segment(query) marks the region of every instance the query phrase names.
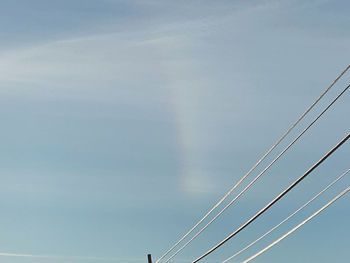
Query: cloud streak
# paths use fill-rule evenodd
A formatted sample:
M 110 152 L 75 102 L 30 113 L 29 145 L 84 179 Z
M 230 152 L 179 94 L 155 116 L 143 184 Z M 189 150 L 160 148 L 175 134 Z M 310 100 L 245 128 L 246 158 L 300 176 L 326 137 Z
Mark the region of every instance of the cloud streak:
M 137 262 L 144 261 L 143 259 L 139 258 L 130 259 L 120 258 L 111 258 L 101 257 L 81 256 L 73 256 L 55 255 L 35 254 L 26 254 L 12 253 L 8 253 L 0 252 L 0 256 L 3 257 L 16 257 L 46 259 L 56 259 L 65 260 L 63 259 L 70 260 L 84 260 L 88 261 L 89 260 L 93 260 L 113 262 L 129 262 L 127 261 Z

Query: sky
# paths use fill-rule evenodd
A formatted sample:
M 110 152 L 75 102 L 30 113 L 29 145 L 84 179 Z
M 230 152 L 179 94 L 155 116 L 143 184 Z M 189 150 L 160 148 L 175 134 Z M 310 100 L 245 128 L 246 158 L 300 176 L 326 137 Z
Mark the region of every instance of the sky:
M 349 1 L 310 0 L 212 1 L 206 0 L 180 1 L 132 0 L 2 0 L 0 11 L 0 210 L 0 263 L 52 263 L 147 262 L 146 254 L 151 253 L 154 259 L 159 257 L 197 222 L 258 160 L 267 150 L 348 65 L 350 56 Z M 304 172 L 349 132 L 350 97 L 349 90 L 261 179 L 197 239 L 171 262 L 190 262 L 232 232 Z M 346 195 L 305 226 L 254 261 L 262 263 L 274 262 L 345 263 L 349 258 L 350 195 Z M 347 142 L 308 177 L 258 220 L 207 258 L 202 262 L 221 262 L 279 222 L 349 168 L 350 142 Z M 349 174 L 320 198 L 273 234 L 232 261 L 241 262 L 289 230 L 318 209 L 350 184 Z M 253 175 L 262 170 L 350 81 L 350 71 L 344 76 Z M 237 189 L 242 189 L 252 179 L 252 175 Z

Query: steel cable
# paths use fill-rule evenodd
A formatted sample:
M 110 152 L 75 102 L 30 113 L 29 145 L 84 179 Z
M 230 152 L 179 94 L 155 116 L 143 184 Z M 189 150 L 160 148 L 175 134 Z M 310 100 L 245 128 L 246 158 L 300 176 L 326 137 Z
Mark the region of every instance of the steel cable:
M 184 249 L 186 247 L 197 237 L 210 225 L 223 213 L 242 195 L 269 169 L 295 142 L 318 120 L 344 93 L 349 89 L 350 85 L 349 85 L 343 89 L 341 93 L 338 94 L 336 98 L 333 99 L 331 103 L 329 103 L 325 109 L 309 124 L 297 137 L 274 158 L 256 177 L 238 194 L 217 214 L 200 230 L 190 239 L 182 246 L 171 256 L 167 259 L 164 263 L 168 262 Z
M 311 203 L 312 202 L 320 196 L 341 179 L 348 173 L 349 173 L 350 169 L 348 169 L 348 170 L 338 177 L 321 191 L 308 201 L 283 220 L 278 224 L 265 233 L 257 239 L 246 246 L 233 255 L 222 262 L 222 263 L 226 263 L 234 258 L 249 248 L 268 235 L 280 226 L 286 222 Z
M 326 154 L 308 170 L 294 182 L 284 190 L 281 193 L 265 206 L 245 223 L 237 229 L 216 245 L 210 249 L 202 255 L 193 261 L 192 263 L 195 263 L 207 256 L 213 252 L 240 232 L 264 213 L 277 202 L 292 189 L 304 179 L 315 169 L 332 154 L 344 143 L 349 139 L 350 135 L 350 133 L 348 133 L 341 141 Z
M 192 228 L 156 261 L 158 263 L 172 251 L 190 234 L 221 204 L 247 177 L 251 173 L 280 143 L 294 128 L 308 113 L 325 95 L 335 84 L 346 72 L 350 68 L 349 64 L 337 77 L 322 93 L 308 108 L 297 120 L 297 121 L 290 126 L 290 127 L 276 142 L 259 160 L 232 188 L 204 215 Z
M 279 238 L 263 249 L 258 252 L 254 255 L 242 262 L 242 263 L 246 263 L 252 260 L 274 246 L 275 245 L 291 234 L 303 225 L 305 224 L 316 216 L 341 197 L 350 191 L 350 186 L 343 191 L 335 197 L 329 202 L 322 207 L 317 211 L 309 217 L 303 221 L 295 227 Z

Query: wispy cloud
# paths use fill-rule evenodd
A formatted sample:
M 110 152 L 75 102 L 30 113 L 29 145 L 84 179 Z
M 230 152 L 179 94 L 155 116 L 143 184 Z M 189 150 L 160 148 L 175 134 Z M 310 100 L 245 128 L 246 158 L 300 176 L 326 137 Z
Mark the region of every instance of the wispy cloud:
M 46 259 L 50 259 L 71 260 L 83 260 L 88 261 L 93 260 L 113 262 L 139 262 L 144 261 L 144 259 L 138 258 L 130 259 L 129 257 L 128 259 L 124 258 L 110 258 L 100 257 L 80 256 L 74 256 L 54 255 L 34 254 L 29 254 L 9 253 L 5 253 L 1 252 L 0 255 L 2 257 L 16 257 L 31 258 Z

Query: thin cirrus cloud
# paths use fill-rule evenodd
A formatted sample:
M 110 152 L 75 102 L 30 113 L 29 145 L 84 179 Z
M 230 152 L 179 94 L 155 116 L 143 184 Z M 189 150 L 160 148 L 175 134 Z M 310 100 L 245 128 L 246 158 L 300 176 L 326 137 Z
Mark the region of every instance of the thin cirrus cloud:
M 75 260 L 79 262 L 81 261 L 88 262 L 94 260 L 92 261 L 112 262 L 141 262 L 144 260 L 140 258 L 138 259 L 127 258 L 129 259 L 115 258 L 94 257 L 77 256 L 73 256 L 53 255 L 42 255 L 28 254 L 8 253 L 0 253 L 0 257 L 11 257 L 28 258 L 39 259 L 56 260 L 54 259 L 61 260 Z
M 6 18 L 19 17 L 15 28 L 21 41 L 9 36 L 0 50 L 0 117 L 2 121 L 0 158 L 2 217 L 2 244 L 9 244 L 2 251 L 31 251 L 27 254 L 2 254 L 10 262 L 29 261 L 36 251 L 56 255 L 103 255 L 115 257 L 117 262 L 145 261 L 145 249 L 159 255 L 164 249 L 164 244 L 176 239 L 184 227 L 200 215 L 200 207 L 204 208 L 241 177 L 260 156 L 348 63 L 349 41 L 344 25 L 348 17 L 327 1 L 260 1 L 252 4 L 241 1 L 204 1 L 89 1 L 87 8 L 81 7 L 84 1 L 57 1 L 52 9 L 43 1 L 31 1 L 30 11 L 25 4 L 16 17 L 11 10 Z M 339 120 L 347 114 L 346 100 L 341 100 L 305 139 L 263 179 L 247 196 L 249 204 L 270 196 L 290 179 L 304 171 L 321 153 L 325 152 L 348 127 Z M 242 219 L 233 214 L 211 229 L 219 236 L 232 227 L 232 218 Z M 209 231 L 208 239 L 194 245 L 185 257 L 190 259 L 202 250 L 212 236 Z M 36 261 L 67 262 L 75 259 L 61 258 L 32 258 Z M 329 162 L 321 174 L 334 175 L 334 162 Z M 343 168 L 346 149 L 338 155 L 337 169 Z M 328 136 L 310 137 L 325 130 Z M 301 188 L 299 198 L 308 193 Z M 36 8 L 34 3 L 45 3 Z M 6 35 L 17 33 L 7 30 Z M 96 257 L 88 261 L 99 262 Z M 242 202 L 247 213 L 246 203 Z

